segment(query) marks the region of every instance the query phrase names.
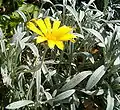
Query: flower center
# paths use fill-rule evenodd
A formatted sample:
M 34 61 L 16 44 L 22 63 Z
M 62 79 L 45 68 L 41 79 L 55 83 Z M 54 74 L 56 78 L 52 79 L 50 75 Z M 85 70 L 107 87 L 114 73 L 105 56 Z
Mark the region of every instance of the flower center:
M 53 32 L 48 32 L 44 35 L 46 36 L 48 40 L 52 40 L 56 41 L 57 39 L 55 35 L 53 34 L 51 33 Z

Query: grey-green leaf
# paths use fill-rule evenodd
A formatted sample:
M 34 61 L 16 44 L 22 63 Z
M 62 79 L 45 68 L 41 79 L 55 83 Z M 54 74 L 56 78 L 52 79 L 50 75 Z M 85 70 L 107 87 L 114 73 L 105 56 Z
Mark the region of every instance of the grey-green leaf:
M 86 86 L 86 90 L 89 90 L 93 88 L 99 81 L 105 73 L 106 72 L 105 67 L 103 64 L 102 66 L 101 66 L 94 71 L 94 72 L 89 79 Z
M 75 91 L 75 89 L 70 89 L 72 90 L 68 90 L 64 92 L 63 92 L 55 97 L 54 101 L 59 101 L 67 98 L 71 96 Z
M 45 95 L 47 99 L 48 100 L 52 99 L 52 95 L 48 92 L 44 92 Z
M 92 74 L 92 72 L 90 71 L 84 71 L 80 73 L 75 76 L 61 88 L 61 91 L 69 90 L 69 89 L 73 88 L 77 85 L 88 76 Z
M 80 23 L 82 21 L 85 15 L 85 12 L 80 10 L 79 19 Z
M 33 104 L 34 102 L 30 100 L 19 100 L 21 101 L 14 102 L 10 104 L 5 108 L 8 109 L 18 109 L 25 106 L 29 104 Z
M 110 90 L 108 89 L 107 102 L 107 106 L 106 110 L 113 110 L 114 104 L 114 99 L 111 95 Z

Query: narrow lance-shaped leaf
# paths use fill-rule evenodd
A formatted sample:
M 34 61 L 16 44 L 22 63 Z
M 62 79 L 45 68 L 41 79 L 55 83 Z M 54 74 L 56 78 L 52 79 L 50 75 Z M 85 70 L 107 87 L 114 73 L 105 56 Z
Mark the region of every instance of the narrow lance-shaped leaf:
M 60 94 L 55 97 L 54 101 L 59 101 L 67 98 L 71 96 L 75 91 L 74 89 L 70 89 L 72 90 L 68 90 Z
M 107 102 L 107 106 L 106 110 L 113 110 L 114 104 L 114 98 L 112 97 L 110 89 L 108 89 Z
M 92 74 L 92 72 L 90 71 L 84 71 L 80 73 L 75 76 L 61 88 L 61 91 L 69 90 L 69 89 L 73 88 L 77 85 L 88 76 Z
M 21 101 L 14 102 L 10 104 L 5 108 L 8 109 L 18 109 L 25 106 L 29 104 L 33 104 L 34 102 L 30 100 L 19 100 Z
M 89 79 L 86 86 L 86 90 L 89 90 L 93 88 L 100 80 L 105 73 L 106 72 L 105 67 L 103 64 L 102 66 L 101 66 L 94 71 L 94 72 Z

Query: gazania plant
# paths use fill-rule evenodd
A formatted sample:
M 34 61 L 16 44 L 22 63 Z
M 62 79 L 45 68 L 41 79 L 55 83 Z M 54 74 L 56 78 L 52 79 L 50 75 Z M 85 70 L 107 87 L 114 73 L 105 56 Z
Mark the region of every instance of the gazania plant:
M 0 97 L 0 110 L 71 110 L 120 110 L 120 40 L 120 22 L 119 18 L 120 14 L 119 8 L 120 4 L 119 0 L 50 0 L 0 0 Z

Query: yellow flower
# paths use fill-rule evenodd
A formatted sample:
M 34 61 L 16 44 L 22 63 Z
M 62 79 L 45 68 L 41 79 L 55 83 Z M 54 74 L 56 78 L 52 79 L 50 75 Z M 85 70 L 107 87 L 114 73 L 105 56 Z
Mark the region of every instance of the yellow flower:
M 63 40 L 64 41 L 66 41 L 71 40 L 69 41 L 74 42 L 74 38 L 76 38 L 76 36 L 71 33 L 73 29 L 67 26 L 61 26 L 60 28 L 60 23 L 62 23 L 58 20 L 55 20 L 53 23 L 53 25 L 51 24 L 49 16 L 48 18 L 47 16 L 44 20 L 40 19 L 34 19 L 30 20 L 27 24 L 27 27 L 34 32 L 38 34 L 37 39 L 36 37 L 36 42 L 39 43 L 46 41 L 47 41 L 49 48 L 52 48 L 50 49 L 54 48 L 55 44 L 59 49 L 63 50 L 64 48 Z

